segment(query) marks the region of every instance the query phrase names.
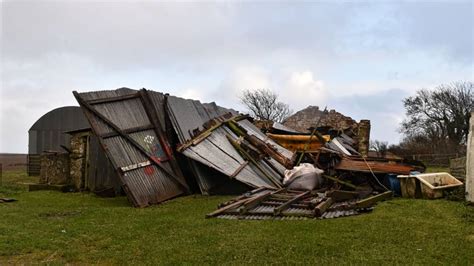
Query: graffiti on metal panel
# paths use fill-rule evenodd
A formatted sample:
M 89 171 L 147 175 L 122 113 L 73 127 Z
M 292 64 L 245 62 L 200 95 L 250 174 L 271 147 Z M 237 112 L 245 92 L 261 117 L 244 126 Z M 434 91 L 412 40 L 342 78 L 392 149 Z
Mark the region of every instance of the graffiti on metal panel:
M 158 161 L 162 161 L 167 159 L 167 157 L 163 149 L 158 141 L 156 141 L 156 137 L 149 135 L 148 135 L 144 137 L 143 142 L 145 143 L 146 147 L 145 147 L 148 152 L 150 152 L 154 160 Z M 154 172 L 154 166 L 150 165 L 144 168 L 144 173 L 148 175 L 152 175 Z

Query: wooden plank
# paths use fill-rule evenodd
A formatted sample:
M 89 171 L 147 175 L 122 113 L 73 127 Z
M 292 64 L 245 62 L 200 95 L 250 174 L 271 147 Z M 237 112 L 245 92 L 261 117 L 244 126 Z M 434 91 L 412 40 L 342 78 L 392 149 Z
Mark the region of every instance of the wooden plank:
M 218 205 L 218 208 L 221 208 L 233 203 L 242 199 L 248 198 L 255 194 L 264 190 L 265 190 L 269 189 L 265 187 L 260 187 L 258 188 L 257 188 L 244 194 L 239 196 L 239 197 L 232 199 L 226 202 L 222 203 Z
M 359 208 L 366 208 L 374 206 L 377 202 L 391 198 L 393 196 L 393 192 L 391 191 L 387 191 L 385 192 L 356 202 L 356 207 Z
M 314 216 L 319 217 L 321 217 L 324 212 L 332 205 L 333 201 L 333 199 L 331 198 L 326 198 L 323 202 L 319 203 L 313 210 Z
M 244 214 L 248 212 L 248 210 L 253 208 L 257 206 L 263 201 L 267 199 L 272 193 L 271 191 L 267 191 L 263 193 L 255 197 L 254 197 L 248 201 L 246 201 L 243 205 L 238 208 L 238 212 L 241 214 Z
M 300 194 L 287 201 L 278 207 L 274 209 L 274 215 L 279 215 L 281 214 L 283 210 L 285 210 L 291 206 L 291 204 L 292 204 L 300 200 L 308 195 L 310 195 L 311 192 L 310 191 L 306 191 L 306 192 Z
M 251 162 L 264 176 L 278 188 L 282 188 L 282 186 L 278 180 L 277 180 L 273 177 L 264 169 L 258 164 L 256 160 L 241 147 L 240 147 L 239 143 L 235 140 L 228 134 L 226 136 L 229 141 L 232 145 L 243 157 Z
M 246 213 L 251 209 L 257 206 L 262 202 L 268 199 L 269 197 L 278 193 L 284 192 L 286 190 L 283 188 L 280 189 L 275 191 L 267 191 L 255 197 L 247 202 L 242 206 L 238 208 L 238 212 L 241 214 L 245 214 Z
M 235 121 L 229 120 L 226 124 L 236 135 L 242 137 L 256 147 L 260 151 L 266 154 L 271 157 L 284 166 L 288 169 L 293 168 L 293 163 L 287 158 L 281 154 L 267 143 L 263 141 L 256 136 L 247 134 L 246 130 L 239 125 Z
M 152 125 L 145 125 L 147 126 L 143 126 L 135 127 L 131 128 L 122 130 L 122 132 L 126 134 L 130 134 L 138 132 L 147 130 L 154 129 L 154 126 Z M 116 132 L 109 132 L 111 133 L 106 133 L 99 136 L 97 137 L 100 137 L 104 139 L 113 137 L 120 136 L 120 134 Z
M 341 184 L 351 188 L 356 189 L 356 186 L 352 184 L 341 180 L 335 177 L 333 177 L 328 175 L 324 175 L 322 176 L 333 181 Z
M 146 89 L 143 89 L 139 91 L 140 98 L 146 113 L 151 122 L 154 127 L 155 134 L 158 136 L 158 139 L 162 148 L 170 161 L 171 168 L 176 175 L 184 180 L 184 176 L 171 148 L 171 146 L 166 138 L 164 137 L 166 133 L 161 124 L 158 116 L 157 111 L 152 102 L 151 97 Z M 186 183 L 181 183 L 185 189 L 185 193 L 190 193 L 190 190 Z
M 247 201 L 251 199 L 252 198 L 243 198 L 233 203 L 223 207 L 211 213 L 206 215 L 206 218 L 209 218 L 214 217 L 228 210 L 236 208 L 247 202 Z
M 138 93 L 133 93 L 135 94 L 131 94 L 118 96 L 103 98 L 96 99 L 90 100 L 88 102 L 89 104 L 94 105 L 98 104 L 115 102 L 120 101 L 131 99 L 138 98 Z
M 250 162 L 246 161 L 240 166 L 238 167 L 240 168 L 236 169 L 236 170 L 233 174 L 228 177 L 233 178 L 235 178 L 249 163 Z
M 403 174 L 408 175 L 411 171 L 416 170 L 415 167 L 408 165 L 391 163 L 387 162 L 369 161 L 365 162 L 363 161 L 350 159 L 345 157 L 343 157 L 339 163 L 339 164 L 335 166 L 335 169 L 340 170 L 352 171 L 361 172 L 371 172 L 371 169 L 375 173 L 386 173 Z
M 355 199 L 360 196 L 358 192 L 341 190 L 332 190 L 334 191 L 329 191 L 326 195 L 334 199 L 335 202 L 339 202 L 348 200 Z

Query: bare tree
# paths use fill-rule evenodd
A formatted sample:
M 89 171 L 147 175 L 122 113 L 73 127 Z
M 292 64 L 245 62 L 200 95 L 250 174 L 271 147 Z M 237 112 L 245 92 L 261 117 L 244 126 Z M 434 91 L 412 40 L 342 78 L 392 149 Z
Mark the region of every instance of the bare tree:
M 429 141 L 429 145 L 443 147 L 443 149 L 451 149 L 452 151 L 457 149 L 466 143 L 469 127 L 470 112 L 474 107 L 474 82 L 453 82 L 455 83 L 441 85 L 432 90 L 423 89 L 418 91 L 415 96 L 409 97 L 403 100 L 406 111 L 407 119 L 403 121 L 401 131 L 410 139 L 417 139 L 420 135 Z
M 259 89 L 257 90 L 244 90 L 240 98 L 241 102 L 247 107 L 251 115 L 256 118 L 262 120 L 269 120 L 279 122 L 281 122 L 290 115 L 292 114 L 292 111 L 287 104 L 278 101 L 278 95 L 270 90 L 266 89 Z
M 381 141 L 377 140 L 371 140 L 370 143 L 370 149 L 376 151 L 378 156 L 381 157 L 385 157 L 386 153 L 388 149 L 388 142 Z

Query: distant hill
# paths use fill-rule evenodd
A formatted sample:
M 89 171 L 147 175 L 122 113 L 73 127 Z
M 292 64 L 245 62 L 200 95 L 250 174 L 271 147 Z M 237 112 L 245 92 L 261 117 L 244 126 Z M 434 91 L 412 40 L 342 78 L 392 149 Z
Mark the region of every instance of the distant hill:
M 23 154 L 5 153 L 0 153 L 0 164 L 2 164 L 2 169 L 3 171 L 14 170 L 26 170 L 27 164 L 27 154 Z

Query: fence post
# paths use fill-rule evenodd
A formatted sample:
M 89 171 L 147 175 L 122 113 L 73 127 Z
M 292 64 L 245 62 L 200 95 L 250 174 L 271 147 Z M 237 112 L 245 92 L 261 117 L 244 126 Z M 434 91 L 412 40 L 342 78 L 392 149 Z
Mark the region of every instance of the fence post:
M 472 110 L 470 119 L 469 132 L 467 146 L 466 171 L 466 200 L 469 202 L 474 203 L 474 110 Z

